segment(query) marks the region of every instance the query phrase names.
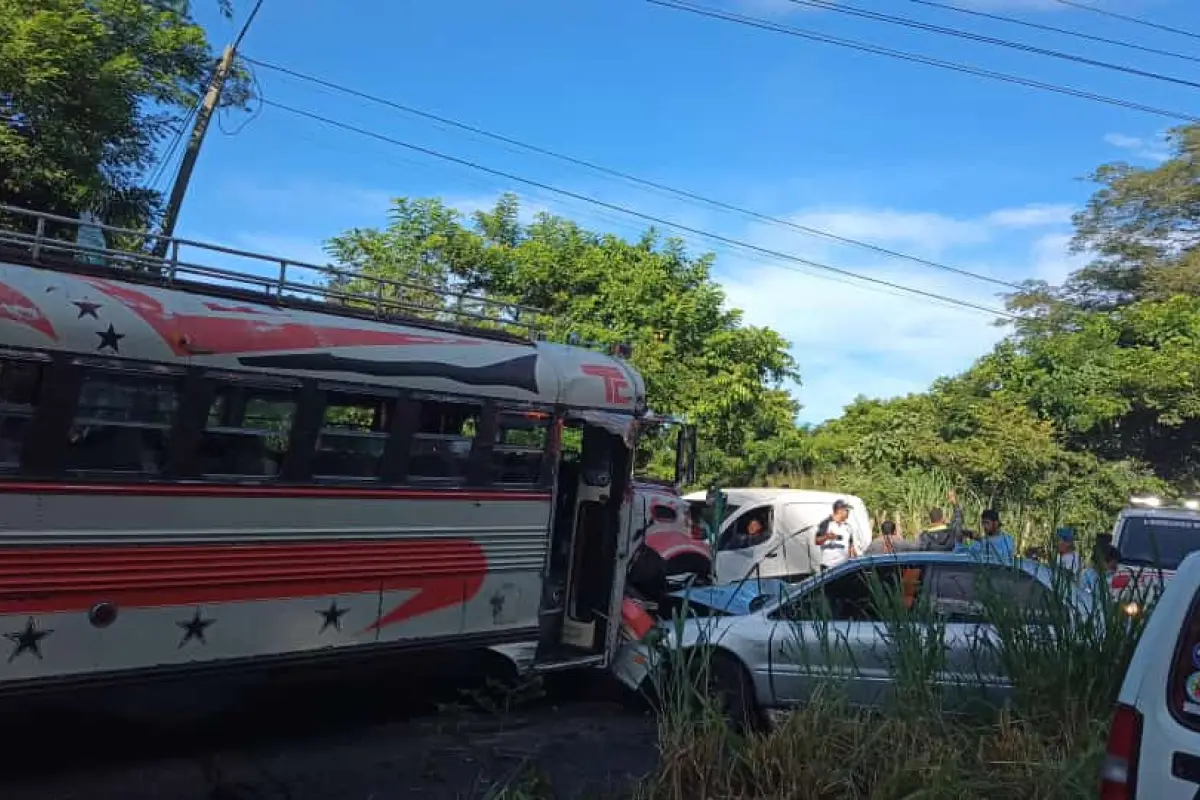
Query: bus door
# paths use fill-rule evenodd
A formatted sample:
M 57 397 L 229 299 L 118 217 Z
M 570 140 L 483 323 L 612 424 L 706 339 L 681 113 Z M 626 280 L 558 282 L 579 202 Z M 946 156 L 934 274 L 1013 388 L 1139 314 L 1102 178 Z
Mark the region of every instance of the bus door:
M 613 419 L 601 425 L 586 419 L 568 419 L 562 438 L 576 442 L 577 448 L 563 447 L 556 484 L 555 507 L 540 618 L 540 635 L 535 663 L 542 669 L 588 664 L 605 664 L 620 626 L 620 604 L 624 590 L 623 563 L 628 556 L 632 462 L 631 451 Z

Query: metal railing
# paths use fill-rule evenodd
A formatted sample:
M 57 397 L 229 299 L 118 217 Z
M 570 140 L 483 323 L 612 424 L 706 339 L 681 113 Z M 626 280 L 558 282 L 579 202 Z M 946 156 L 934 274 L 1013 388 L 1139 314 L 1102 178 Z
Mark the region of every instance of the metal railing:
M 537 322 L 546 315 L 538 309 L 452 289 L 366 275 L 330 265 L 322 265 L 186 239 L 105 225 L 0 204 L 0 251 L 18 251 L 33 264 L 61 269 L 90 264 L 137 275 L 168 287 L 181 282 L 196 282 L 211 286 L 218 295 L 222 288 L 259 294 L 263 303 L 281 305 L 298 304 L 311 309 L 316 302 L 322 311 L 366 316 L 383 321 L 470 327 L 471 332 L 538 339 Z M 106 248 L 78 242 L 80 228 L 94 228 L 104 233 Z M 212 261 L 236 261 L 248 262 L 247 267 L 213 266 Z M 166 239 L 166 257 L 153 256 L 154 246 Z

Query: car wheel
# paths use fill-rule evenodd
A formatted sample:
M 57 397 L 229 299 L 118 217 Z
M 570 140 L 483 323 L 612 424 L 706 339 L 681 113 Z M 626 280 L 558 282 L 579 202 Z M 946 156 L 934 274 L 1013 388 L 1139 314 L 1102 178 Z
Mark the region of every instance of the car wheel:
M 758 705 L 752 681 L 745 667 L 733 656 L 717 651 L 712 654 L 707 667 L 705 677 L 706 695 L 723 717 L 740 732 L 761 731 L 765 726 L 765 716 Z

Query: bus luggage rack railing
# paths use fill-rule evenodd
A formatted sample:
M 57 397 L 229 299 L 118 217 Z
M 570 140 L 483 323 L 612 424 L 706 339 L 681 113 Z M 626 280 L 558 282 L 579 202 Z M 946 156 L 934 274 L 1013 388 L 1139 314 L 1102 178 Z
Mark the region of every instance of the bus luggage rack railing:
M 451 289 L 367 275 L 330 265 L 321 265 L 208 243 L 100 224 L 0 204 L 0 249 L 20 252 L 34 264 L 60 269 L 72 263 L 133 273 L 167 287 L 179 282 L 197 282 L 211 285 L 218 294 L 222 288 L 254 292 L 266 304 L 323 304 L 323 310 L 369 316 L 382 321 L 468 326 L 478 333 L 538 339 L 537 321 L 546 315 L 537 309 Z M 81 231 L 102 231 L 107 247 L 79 242 Z M 215 260 L 248 262 L 247 267 L 209 265 Z M 164 257 L 151 252 L 156 249 L 165 250 Z

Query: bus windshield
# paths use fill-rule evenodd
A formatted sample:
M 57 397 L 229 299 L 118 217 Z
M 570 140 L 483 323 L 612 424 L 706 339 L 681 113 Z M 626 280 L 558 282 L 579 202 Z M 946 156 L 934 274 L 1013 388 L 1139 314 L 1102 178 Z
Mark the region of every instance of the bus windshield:
M 1175 519 L 1130 517 L 1125 520 L 1119 533 L 1118 544 L 1121 563 L 1170 570 L 1175 570 L 1185 557 L 1200 548 L 1200 519 Z

